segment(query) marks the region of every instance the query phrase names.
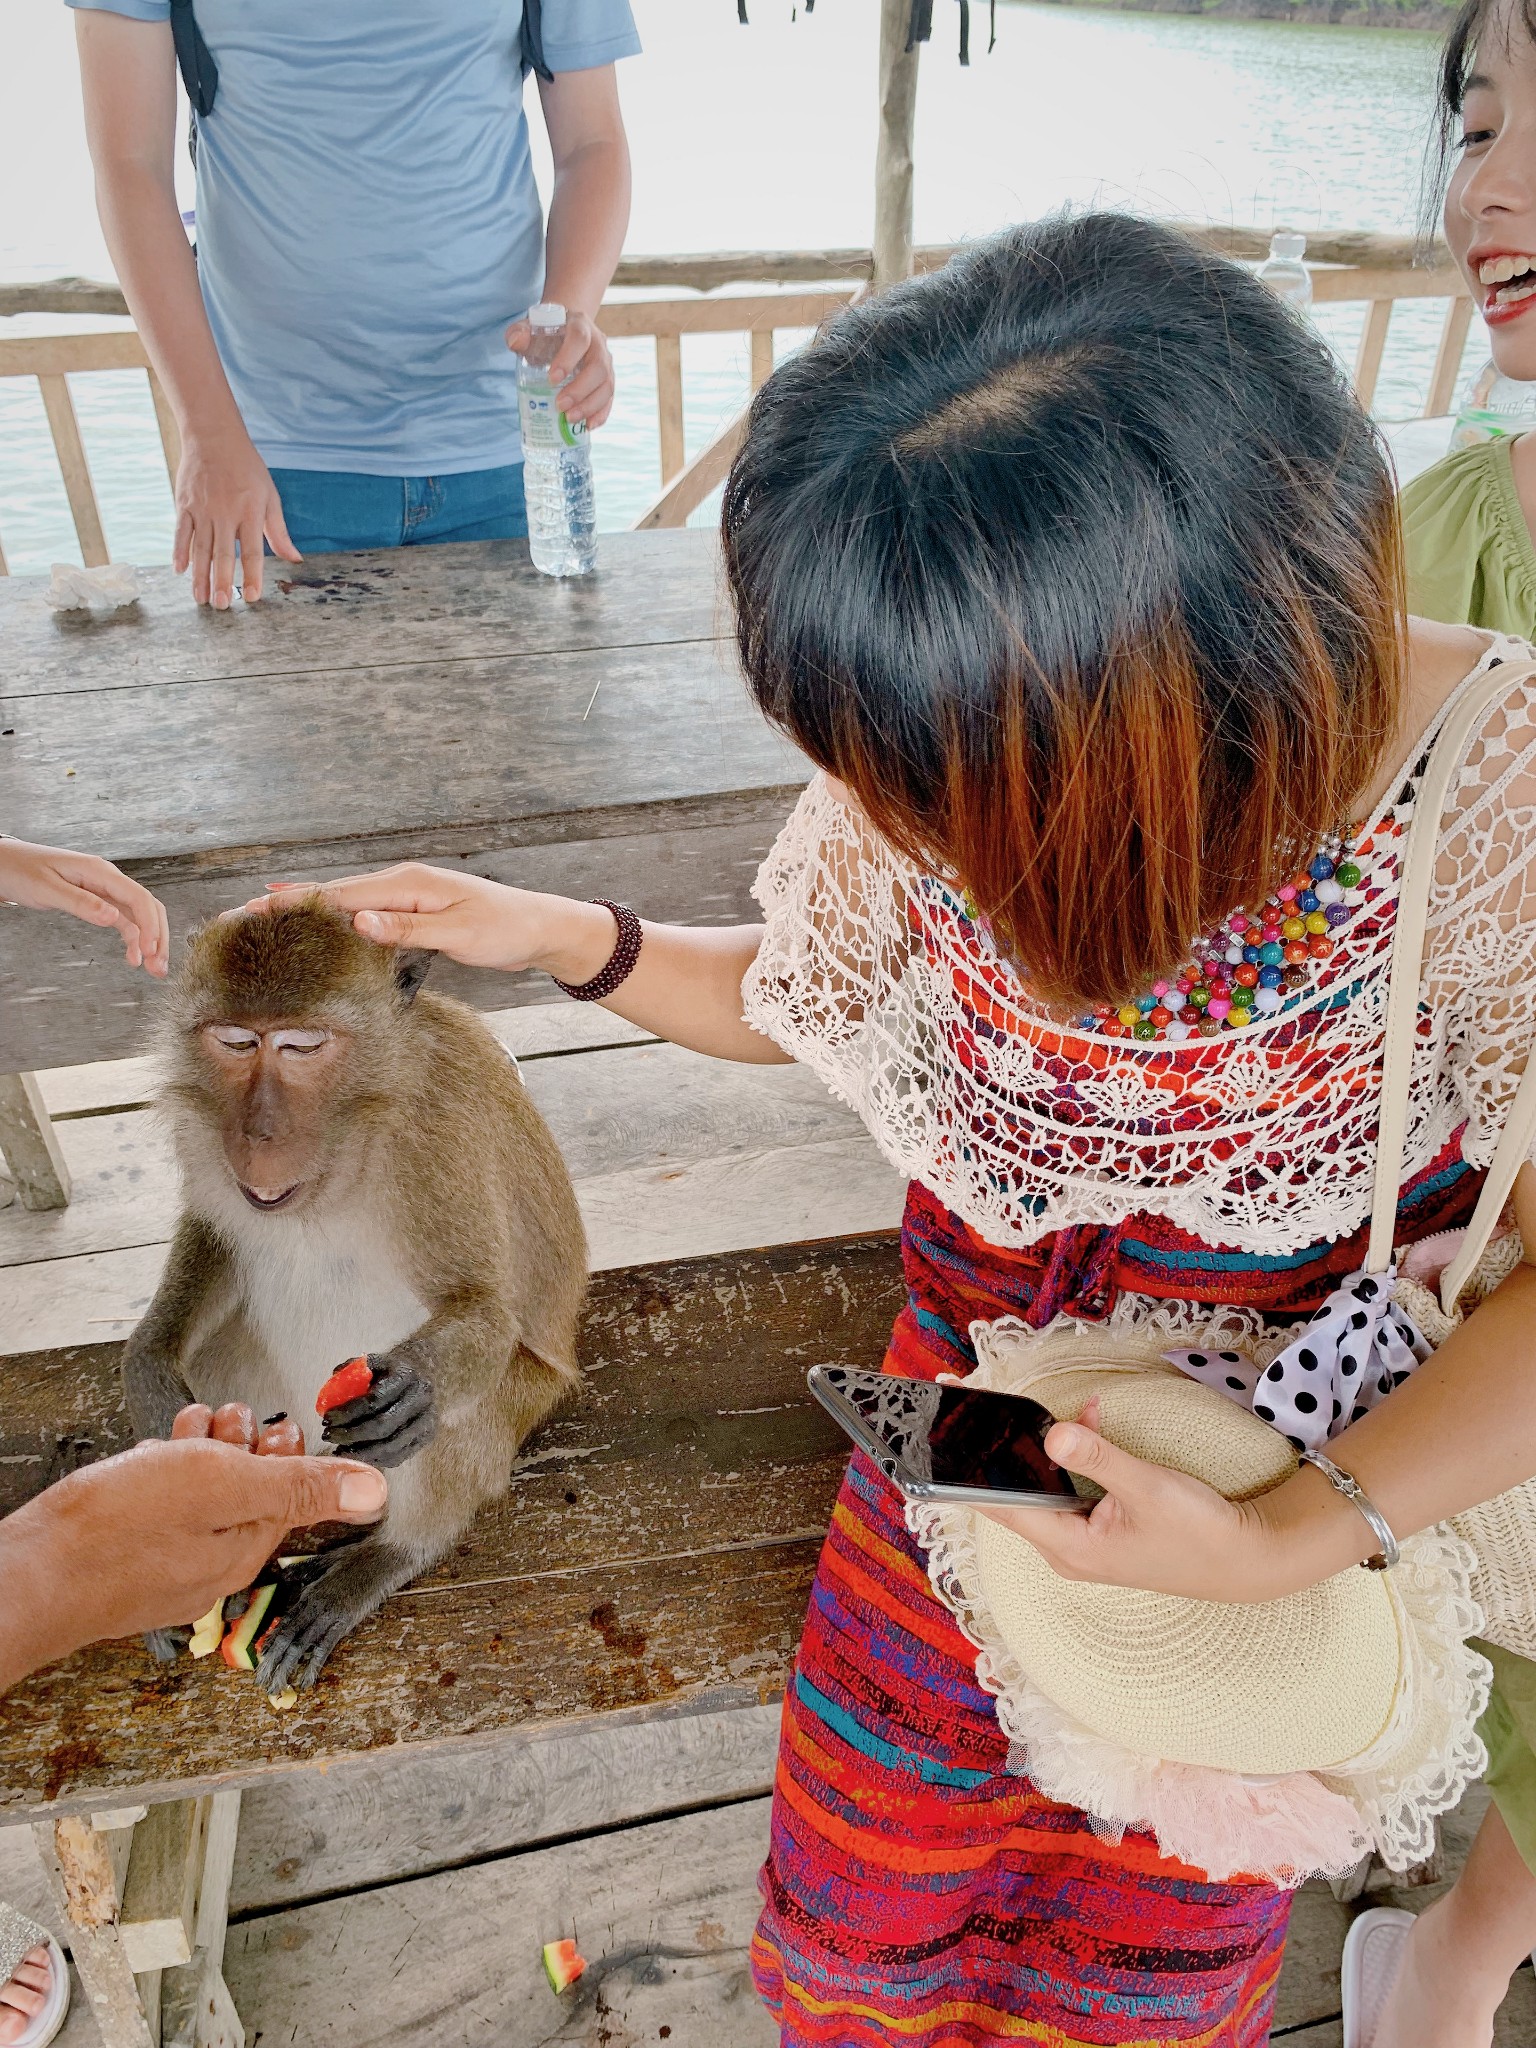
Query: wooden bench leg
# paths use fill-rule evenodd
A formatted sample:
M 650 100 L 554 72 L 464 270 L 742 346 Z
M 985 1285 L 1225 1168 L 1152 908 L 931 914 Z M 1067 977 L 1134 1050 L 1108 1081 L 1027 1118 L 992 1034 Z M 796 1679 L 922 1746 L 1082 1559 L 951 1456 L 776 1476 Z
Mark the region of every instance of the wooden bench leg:
M 119 1916 L 120 1854 L 113 1835 L 130 1836 L 133 1828 L 102 1829 L 86 1816 L 71 1816 L 34 1825 L 34 1834 L 68 1925 L 69 1944 L 74 1966 L 91 2005 L 104 2048 L 159 2048 L 158 2033 L 153 2033 L 127 1952 Z
M 234 1862 L 241 1794 L 235 1789 L 213 1794 L 209 1802 L 201 1875 L 196 1906 L 193 1956 L 187 1964 L 165 1970 L 161 1982 L 161 2048 L 245 2048 L 244 2030 L 222 1974 L 230 1885 Z
M 68 1920 L 71 1952 L 106 2048 L 245 2048 L 244 2031 L 222 1976 L 222 1961 L 239 1811 L 238 1790 L 197 1798 L 39 1824 L 34 1830 Z
M 15 1183 L 17 1195 L 23 1206 L 37 1211 L 67 1207 L 71 1193 L 70 1175 L 34 1074 L 0 1075 L 0 1151 Z

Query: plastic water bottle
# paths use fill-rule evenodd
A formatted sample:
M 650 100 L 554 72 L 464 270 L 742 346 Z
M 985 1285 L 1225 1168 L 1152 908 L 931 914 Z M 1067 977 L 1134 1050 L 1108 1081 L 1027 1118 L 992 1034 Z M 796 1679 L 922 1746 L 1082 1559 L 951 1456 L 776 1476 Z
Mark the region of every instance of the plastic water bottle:
M 1272 235 L 1269 258 L 1258 268 L 1257 277 L 1303 317 L 1310 317 L 1313 301 L 1311 274 L 1303 260 L 1306 245 L 1306 236 L 1283 228 Z
M 1474 378 L 1463 394 L 1450 440 L 1450 449 L 1454 451 L 1500 437 L 1519 435 L 1536 428 L 1536 383 L 1517 381 L 1502 375 L 1490 359 Z
M 589 437 L 584 423 L 567 421 L 547 372 L 564 335 L 566 310 L 558 304 L 540 303 L 527 314 L 533 339 L 519 363 L 518 380 L 530 551 L 535 568 L 558 578 L 591 573 L 596 565 L 596 512 Z

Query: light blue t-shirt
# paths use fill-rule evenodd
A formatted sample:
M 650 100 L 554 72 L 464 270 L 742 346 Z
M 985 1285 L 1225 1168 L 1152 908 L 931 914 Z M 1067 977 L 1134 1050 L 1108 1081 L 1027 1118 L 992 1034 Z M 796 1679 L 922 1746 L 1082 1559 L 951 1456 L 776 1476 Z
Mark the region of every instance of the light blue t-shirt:
M 220 73 L 214 108 L 198 125 L 197 244 L 203 295 L 218 350 L 250 435 L 268 466 L 388 475 L 447 474 L 520 461 L 515 358 L 505 347 L 504 328 L 541 297 L 544 230 L 529 150 L 520 59 L 521 0 L 195 0 L 196 20 Z M 603 66 L 640 48 L 628 0 L 543 0 L 544 59 L 555 73 Z M 67 0 L 146 21 L 167 21 L 170 0 Z

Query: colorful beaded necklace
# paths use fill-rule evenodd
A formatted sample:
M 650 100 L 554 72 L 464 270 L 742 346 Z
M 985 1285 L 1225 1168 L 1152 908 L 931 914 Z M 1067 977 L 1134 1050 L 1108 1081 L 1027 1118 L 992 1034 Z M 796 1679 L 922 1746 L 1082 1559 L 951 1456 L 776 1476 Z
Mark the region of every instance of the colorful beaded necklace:
M 1192 947 L 1192 957 L 1174 979 L 1154 981 L 1150 991 L 1124 1004 L 1101 1003 L 1078 1020 L 1079 1027 L 1105 1037 L 1176 1043 L 1242 1028 L 1277 1010 L 1303 989 L 1334 951 L 1336 930 L 1349 922 L 1364 901 L 1362 867 L 1347 850 L 1354 832 L 1330 839 L 1305 871 L 1292 876 L 1256 911 L 1238 911 Z

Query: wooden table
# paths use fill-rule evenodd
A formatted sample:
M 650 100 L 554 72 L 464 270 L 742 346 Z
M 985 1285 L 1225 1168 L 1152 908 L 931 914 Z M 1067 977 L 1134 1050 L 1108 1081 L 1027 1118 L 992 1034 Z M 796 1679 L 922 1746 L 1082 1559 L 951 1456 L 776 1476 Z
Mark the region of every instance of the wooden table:
M 560 584 L 533 572 L 521 543 L 485 543 L 317 558 L 271 579 L 260 607 L 199 611 L 170 571 L 145 572 L 140 602 L 113 615 L 50 612 L 41 578 L 0 578 L 0 831 L 107 855 L 164 897 L 179 930 L 278 877 L 328 877 L 403 858 L 460 862 L 476 873 L 579 895 L 625 891 L 651 915 L 726 923 L 745 914 L 753 871 L 806 776 L 804 761 L 763 723 L 740 683 L 721 599 L 716 536 L 687 530 L 605 535 L 596 576 Z M 0 1074 L 139 1052 L 155 992 L 84 926 L 0 912 Z M 439 985 L 489 1008 L 520 1000 L 505 977 L 446 971 Z M 548 982 L 533 977 L 525 999 L 547 1000 Z
M 845 1446 L 804 1390 L 809 1364 L 877 1361 L 903 1290 L 893 1234 L 898 1187 L 846 1114 L 797 1069 L 671 1068 L 692 1056 L 632 1042 L 527 1070 L 576 1170 L 599 1257 L 582 1341 L 589 1393 L 533 1441 L 508 1493 L 446 1560 L 340 1648 L 314 1694 L 278 1717 L 247 1678 L 186 1660 L 159 1670 L 136 1645 L 102 1646 L 33 1677 L 0 1703 L 0 1821 L 33 1820 L 68 1899 L 74 1951 L 109 2046 L 208 2048 L 241 2038 L 217 1965 L 241 1784 L 396 1749 L 415 1758 L 496 1735 L 687 1716 L 774 1699 L 784 1686 Z M 719 628 L 714 538 L 689 532 L 612 537 L 594 581 L 564 588 L 533 578 L 519 549 L 493 544 L 308 563 L 255 612 L 197 613 L 170 577 L 154 577 L 134 613 L 89 623 L 46 613 L 35 585 L 0 585 L 8 695 L 0 704 L 0 816 L 13 831 L 107 853 L 163 893 L 180 928 L 275 873 L 325 875 L 400 856 L 463 860 L 474 871 L 580 893 L 621 890 L 650 914 L 720 921 L 751 914 L 746 888 L 805 771 L 748 705 Z M 120 1194 L 104 1164 L 67 1212 L 0 1219 L 0 1277 L 56 1273 L 66 1302 L 88 1261 L 159 1256 L 170 1190 L 139 1125 L 141 1066 L 43 1078 L 37 1101 L 81 1103 L 60 1126 L 83 1174 L 94 1144 L 133 1158 Z M 0 1071 L 139 1053 L 157 992 L 118 966 L 99 936 L 59 920 L 15 918 L 0 969 Z M 70 1467 L 125 1443 L 114 1342 L 5 1343 L 0 1512 Z M 702 1167 L 714 1237 L 700 1237 L 698 1195 L 674 1240 L 699 1256 L 665 1258 L 669 1191 Z M 442 982 L 484 1005 L 549 1000 L 547 981 L 445 974 Z M 726 1214 L 733 1171 L 753 1198 Z M 711 1129 L 716 1157 L 689 1163 Z

